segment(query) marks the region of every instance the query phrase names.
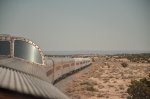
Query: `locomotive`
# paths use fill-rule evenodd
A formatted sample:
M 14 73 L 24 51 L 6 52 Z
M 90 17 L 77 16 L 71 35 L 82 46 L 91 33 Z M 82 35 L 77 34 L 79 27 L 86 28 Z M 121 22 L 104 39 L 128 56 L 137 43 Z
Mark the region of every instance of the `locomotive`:
M 4 34 L 0 34 L 0 93 L 4 90 L 10 92 L 10 94 L 15 92 L 22 95 L 23 93 L 24 97 L 25 97 L 29 98 L 30 95 L 37 98 L 40 97 L 40 98 L 61 99 L 69 99 L 66 95 L 61 92 L 55 87 L 53 85 L 55 82 L 64 77 L 75 72 L 92 64 L 92 59 L 90 58 L 80 58 L 60 57 L 50 57 L 44 56 L 44 55 L 40 47 L 38 46 L 30 40 L 23 37 L 17 37 L 9 35 Z

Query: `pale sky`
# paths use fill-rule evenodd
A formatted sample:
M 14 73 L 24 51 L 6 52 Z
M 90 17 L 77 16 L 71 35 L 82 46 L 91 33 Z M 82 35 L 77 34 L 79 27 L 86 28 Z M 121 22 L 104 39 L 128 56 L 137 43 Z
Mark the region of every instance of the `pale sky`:
M 150 0 L 0 0 L 0 33 L 6 34 L 10 34 L 12 35 L 25 37 L 30 39 L 40 46 L 43 50 L 48 51 L 65 51 L 88 50 L 131 50 L 150 51 Z

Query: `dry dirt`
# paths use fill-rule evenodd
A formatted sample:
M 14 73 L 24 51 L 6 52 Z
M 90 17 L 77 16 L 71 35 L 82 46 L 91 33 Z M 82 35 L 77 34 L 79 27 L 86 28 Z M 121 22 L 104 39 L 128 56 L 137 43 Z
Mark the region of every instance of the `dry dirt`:
M 149 73 L 150 69 L 150 64 L 146 63 L 142 63 L 130 62 L 129 60 L 125 59 L 117 59 L 104 56 L 102 57 L 100 57 L 99 61 L 93 64 L 91 69 L 88 73 L 82 74 L 77 74 L 78 78 L 77 80 L 74 80 L 67 85 L 69 85 L 66 90 L 65 94 L 66 94 L 72 99 L 126 99 L 128 95 L 126 91 L 132 79 L 133 80 L 137 80 L 144 77 L 147 77 Z M 125 62 L 129 65 L 127 67 L 123 67 L 120 63 Z

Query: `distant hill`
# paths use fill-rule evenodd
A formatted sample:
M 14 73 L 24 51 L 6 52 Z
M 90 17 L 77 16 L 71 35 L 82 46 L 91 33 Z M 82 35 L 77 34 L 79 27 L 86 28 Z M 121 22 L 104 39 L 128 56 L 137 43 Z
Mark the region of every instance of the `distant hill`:
M 44 54 L 47 55 L 69 55 L 82 54 L 95 54 L 106 55 L 109 54 L 107 55 L 120 54 L 135 54 L 146 53 L 150 53 L 150 51 L 44 51 Z

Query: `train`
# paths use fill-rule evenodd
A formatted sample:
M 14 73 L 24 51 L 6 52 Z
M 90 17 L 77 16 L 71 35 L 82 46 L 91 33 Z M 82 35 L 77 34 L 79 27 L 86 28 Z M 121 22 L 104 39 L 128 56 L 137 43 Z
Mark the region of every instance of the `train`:
M 23 37 L 18 37 L 10 35 L 4 34 L 0 34 L 0 92 L 4 90 L 8 90 L 11 91 L 9 95 L 13 92 L 24 95 L 24 97 L 34 96 L 34 98 L 39 98 L 37 97 L 48 99 L 69 99 L 69 97 L 64 94 L 56 88 L 56 87 L 52 85 L 68 75 L 80 70 L 86 67 L 92 65 L 93 61 L 97 60 L 97 57 L 93 58 L 89 57 L 84 58 L 74 57 L 76 58 L 66 57 L 49 57 L 44 54 L 40 47 L 30 40 Z M 14 96 L 13 94 L 11 97 Z

